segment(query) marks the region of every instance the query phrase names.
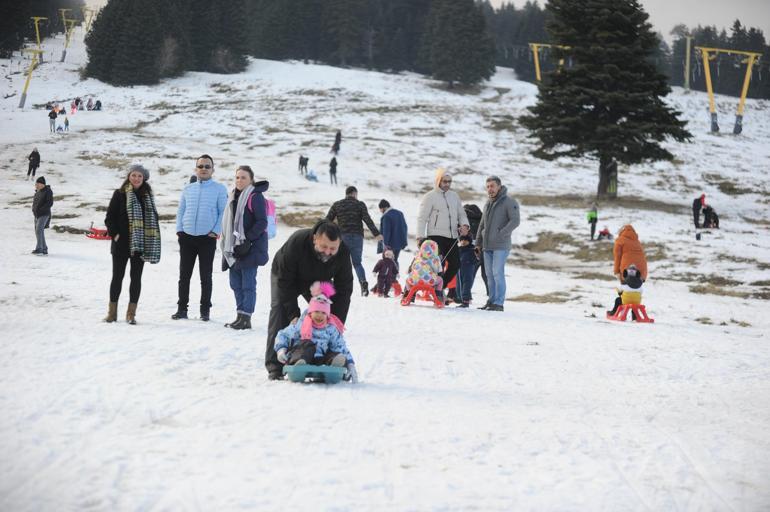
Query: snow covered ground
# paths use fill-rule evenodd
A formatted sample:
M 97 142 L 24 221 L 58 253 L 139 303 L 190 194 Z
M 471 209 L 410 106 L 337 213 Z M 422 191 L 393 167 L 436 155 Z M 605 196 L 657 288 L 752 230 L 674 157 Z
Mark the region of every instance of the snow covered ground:
M 655 325 L 617 324 L 599 320 L 612 299 L 610 244 L 589 243 L 584 214 L 598 180 L 595 161 L 542 162 L 531 157 L 525 131 L 513 120 L 535 101 L 536 88 L 503 69 L 474 94 L 450 93 L 426 78 L 254 59 L 245 73 L 232 76 L 192 73 L 154 87 L 115 88 L 77 75 L 87 58 L 79 32 L 64 63 L 50 62 L 35 72 L 24 111 L 17 108 L 23 78 L 18 62 L 0 61 L 4 76 L 0 106 L 1 203 L 6 236 L 0 250 L 0 510 L 416 510 L 770 510 L 770 321 L 766 313 L 770 288 L 770 101 L 747 101 L 743 136 L 728 136 L 737 99 L 718 97 L 723 135 L 709 134 L 706 95 L 675 90 L 670 100 L 690 122 L 694 143 L 670 145 L 678 160 L 621 169 L 618 203 L 599 205 L 600 227 L 633 222 L 651 258 L 646 300 Z M 482 204 L 485 175 L 497 173 L 522 204 L 522 220 L 507 271 L 509 300 L 504 313 L 399 306 L 395 299 L 353 297 L 347 335 L 363 382 L 330 386 L 267 382 L 263 362 L 269 295 L 268 268 L 259 269 L 257 309 L 252 332 L 234 332 L 221 326 L 235 314 L 226 274 L 215 271 L 212 322 L 174 321 L 178 259 L 173 222 L 178 196 L 192 171 L 195 156 L 210 152 L 218 165 L 215 177 L 231 186 L 234 166 L 247 163 L 270 180 L 281 221 L 272 254 L 296 227 L 321 214 L 354 183 L 378 223 L 377 201 L 384 197 L 405 213 L 413 235 L 418 201 L 440 164 L 451 170 L 464 200 Z M 163 222 L 163 257 L 158 265 L 146 266 L 136 326 L 103 323 L 110 275 L 109 244 L 64 231 L 102 225 L 105 206 L 132 161 L 148 166 Z M 47 258 L 32 256 L 31 183 L 25 180 L 26 157 L 35 145 L 56 198 Z M 50 135 L 43 103 L 77 96 L 101 98 L 105 111 L 76 113 L 68 135 Z M 688 205 L 703 191 L 719 213 L 724 229 L 695 241 Z M 327 184 L 328 151 L 337 128 L 343 132 L 337 188 Z M 307 183 L 295 170 L 299 153 L 307 154 L 322 183 Z M 376 264 L 375 244 L 368 238 L 364 252 L 367 271 Z M 58 58 L 62 37 L 44 43 Z M 478 300 L 485 296 L 480 278 L 473 289 Z

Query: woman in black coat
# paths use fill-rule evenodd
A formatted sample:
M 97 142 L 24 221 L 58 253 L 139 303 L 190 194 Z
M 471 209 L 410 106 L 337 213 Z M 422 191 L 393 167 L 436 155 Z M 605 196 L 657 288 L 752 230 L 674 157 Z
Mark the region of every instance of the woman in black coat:
M 157 212 L 151 187 L 147 182 L 150 172 L 141 165 L 135 164 L 129 167 L 128 175 L 120 187 L 114 191 L 105 218 L 105 224 L 111 237 L 112 271 L 108 313 L 103 321 L 112 322 L 117 321 L 117 305 L 127 264 L 131 261 L 129 297 L 129 303 L 126 315 L 126 321 L 131 324 L 136 324 L 135 317 L 138 300 L 141 292 L 141 279 L 145 262 L 158 263 L 160 256 L 160 237 Z
M 244 165 L 237 168 L 235 175 L 235 188 L 229 193 L 228 202 L 223 217 L 220 244 L 223 256 L 222 263 L 222 270 L 229 270 L 229 281 L 235 297 L 237 318 L 224 326 L 236 329 L 251 329 L 251 317 L 254 311 L 256 302 L 256 282 L 257 268 L 266 264 L 269 259 L 266 204 L 263 194 L 269 187 L 269 183 L 264 180 L 255 182 L 252 168 Z

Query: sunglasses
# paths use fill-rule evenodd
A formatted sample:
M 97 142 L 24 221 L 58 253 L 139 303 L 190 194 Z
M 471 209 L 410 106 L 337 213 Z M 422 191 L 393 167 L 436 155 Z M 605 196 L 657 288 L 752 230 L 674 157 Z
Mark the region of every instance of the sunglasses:
M 196 167 L 199 169 L 211 169 L 212 167 L 212 166 L 208 164 L 205 164 L 201 165 L 197 165 Z
M 452 179 L 442 179 L 441 182 L 444 183 L 452 183 Z

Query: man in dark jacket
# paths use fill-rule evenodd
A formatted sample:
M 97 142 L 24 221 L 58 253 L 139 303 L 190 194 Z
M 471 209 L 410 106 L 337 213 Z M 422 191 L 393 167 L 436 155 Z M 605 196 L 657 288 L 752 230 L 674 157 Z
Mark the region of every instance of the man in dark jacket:
M 503 303 L 505 299 L 506 286 L 504 269 L 506 260 L 511 249 L 511 233 L 518 227 L 520 219 L 518 202 L 507 195 L 507 187 L 501 185 L 500 177 L 490 176 L 486 181 L 487 194 L 489 198 L 484 207 L 482 216 L 476 236 L 476 248 L 483 255 L 487 278 L 488 292 L 488 301 L 486 305 L 480 308 L 491 311 L 504 311 Z
M 407 246 L 408 228 L 404 216 L 402 212 L 391 207 L 390 203 L 383 198 L 378 205 L 379 209 L 382 214 L 380 225 L 380 232 L 383 238 L 382 243 L 378 243 L 377 253 L 383 253 L 383 246 L 389 246 L 394 254 L 394 260 L 398 265 L 398 257 L 401 250 Z
M 694 224 L 696 229 L 701 227 L 700 224 L 700 216 L 701 210 L 705 205 L 705 194 L 702 195 L 694 199 L 692 205 L 693 218 Z
M 55 108 L 52 108 L 48 114 L 49 120 L 49 126 L 51 134 L 56 132 L 56 119 L 58 115 Z
M 31 254 L 40 255 L 48 255 L 48 249 L 44 235 L 44 229 L 48 228 L 50 224 L 51 212 L 53 201 L 53 194 L 51 188 L 46 183 L 45 177 L 41 176 L 36 181 L 35 185 L 36 191 L 34 195 L 32 207 L 37 243 L 36 247 Z
M 29 162 L 27 177 L 28 181 L 30 179 L 30 175 L 34 179 L 36 171 L 40 164 L 40 155 L 37 148 L 34 148 L 30 154 L 28 158 Z
M 331 281 L 336 289 L 330 311 L 344 323 L 347 317 L 353 286 L 353 275 L 349 250 L 342 242 L 339 227 L 333 223 L 323 220 L 310 229 L 301 229 L 294 232 L 274 256 L 271 271 L 271 303 L 265 359 L 265 365 L 271 380 L 282 380 L 282 365 L 278 360 L 274 347 L 275 337 L 279 330 L 297 321 L 301 313 L 297 300 L 299 296 L 310 302 L 310 286 L 316 281 Z
M 346 189 L 346 197 L 334 203 L 331 207 L 326 217 L 330 221 L 336 221 L 339 226 L 342 240 L 349 250 L 354 268 L 361 287 L 361 294 L 366 297 L 369 292 L 365 271 L 362 265 L 362 257 L 364 234 L 362 223 L 366 224 L 379 243 L 383 238 L 368 213 L 365 202 L 357 200 L 357 188 L 349 185 Z

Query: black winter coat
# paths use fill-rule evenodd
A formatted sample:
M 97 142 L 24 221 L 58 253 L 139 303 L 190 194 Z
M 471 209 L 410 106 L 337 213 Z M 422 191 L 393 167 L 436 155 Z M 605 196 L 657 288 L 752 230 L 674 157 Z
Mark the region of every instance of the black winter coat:
M 324 264 L 319 260 L 314 249 L 312 228 L 296 230 L 274 256 L 271 271 L 272 280 L 277 280 L 279 302 L 288 319 L 299 317 L 301 313 L 297 300 L 300 295 L 309 302 L 311 298 L 309 288 L 316 281 L 332 281 L 337 292 L 332 298 L 331 312 L 344 323 L 350 306 L 350 299 L 353 289 L 353 275 L 350 252 L 342 242 L 337 254 Z
M 250 242 L 250 247 L 248 253 L 242 257 L 238 258 L 232 268 L 236 269 L 251 268 L 265 265 L 269 259 L 267 225 L 266 204 L 263 193 L 268 190 L 269 183 L 263 180 L 254 184 L 254 189 L 251 194 L 250 204 L 251 208 L 247 206 L 244 211 L 243 225 L 246 237 Z M 222 261 L 222 270 L 224 271 L 230 268 L 224 255 Z M 228 203 L 227 208 L 236 208 L 238 200 L 233 201 Z
M 50 186 L 46 185 L 43 189 L 37 190 L 34 195 L 32 209 L 34 217 L 37 218 L 44 216 L 50 216 L 53 203 L 53 194 Z
M 367 208 L 365 203 L 352 197 L 347 197 L 336 202 L 331 207 L 326 218 L 331 221 L 336 221 L 340 229 L 343 234 L 358 234 L 363 236 L 364 232 L 362 222 L 366 224 L 374 236 L 378 236 L 380 233 L 369 215 Z
M 111 246 L 111 254 L 129 256 L 130 246 L 130 236 L 129 223 L 127 211 L 127 202 L 126 193 L 121 189 L 114 190 L 114 192 L 108 207 L 105 219 L 105 225 L 112 239 Z M 139 200 L 140 206 L 144 209 L 144 202 Z M 120 235 L 117 242 L 115 240 L 115 235 Z
M 28 158 L 29 161 L 32 166 L 36 168 L 39 167 L 40 163 L 40 156 L 39 152 L 35 151 L 32 151 Z

